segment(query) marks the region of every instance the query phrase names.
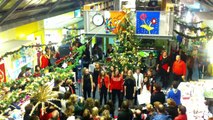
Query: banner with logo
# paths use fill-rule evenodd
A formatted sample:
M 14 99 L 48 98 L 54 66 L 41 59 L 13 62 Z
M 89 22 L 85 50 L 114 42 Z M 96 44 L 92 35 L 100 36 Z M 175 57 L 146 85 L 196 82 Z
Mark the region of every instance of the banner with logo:
M 160 12 L 149 12 L 137 11 L 136 14 L 136 34 L 159 34 L 160 18 Z
M 0 82 L 6 82 L 6 78 L 5 67 L 4 63 L 0 63 Z

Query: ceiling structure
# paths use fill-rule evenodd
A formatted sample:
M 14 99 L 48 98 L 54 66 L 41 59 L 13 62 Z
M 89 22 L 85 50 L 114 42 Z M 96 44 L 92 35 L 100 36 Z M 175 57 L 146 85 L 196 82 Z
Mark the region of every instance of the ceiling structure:
M 78 9 L 83 5 L 83 2 L 80 2 L 80 0 L 0 0 L 0 31 L 2 31 L 22 25 L 32 22 L 55 16 Z

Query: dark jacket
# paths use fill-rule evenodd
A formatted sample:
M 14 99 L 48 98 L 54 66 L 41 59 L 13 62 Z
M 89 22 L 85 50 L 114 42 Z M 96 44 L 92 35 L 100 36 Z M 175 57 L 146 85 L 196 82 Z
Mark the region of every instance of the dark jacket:
M 168 106 L 167 108 L 166 106 L 166 111 L 168 114 L 169 115 L 170 115 L 173 120 L 176 116 L 178 116 L 177 106 Z
M 116 120 L 132 120 L 133 118 L 133 112 L 129 109 L 127 110 L 123 110 L 118 113 L 118 119 Z
M 151 104 L 154 104 L 154 102 L 158 101 L 162 103 L 163 105 L 165 102 L 165 94 L 162 92 L 154 92 L 151 96 Z

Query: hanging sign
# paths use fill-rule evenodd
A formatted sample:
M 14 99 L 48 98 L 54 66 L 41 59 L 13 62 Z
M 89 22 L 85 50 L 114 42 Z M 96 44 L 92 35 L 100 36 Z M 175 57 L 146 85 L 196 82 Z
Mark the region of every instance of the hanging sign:
M 4 63 L 1 63 L 0 66 L 0 82 L 6 82 L 6 76 Z
M 137 12 L 136 13 L 136 34 L 159 34 L 160 18 L 160 12 L 145 12 L 139 11 Z

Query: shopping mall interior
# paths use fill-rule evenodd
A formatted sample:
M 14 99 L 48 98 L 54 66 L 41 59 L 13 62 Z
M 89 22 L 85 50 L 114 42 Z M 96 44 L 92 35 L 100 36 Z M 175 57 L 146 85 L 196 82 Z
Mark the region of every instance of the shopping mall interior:
M 213 9 L 213 0 L 0 0 L 0 120 L 213 120 Z

